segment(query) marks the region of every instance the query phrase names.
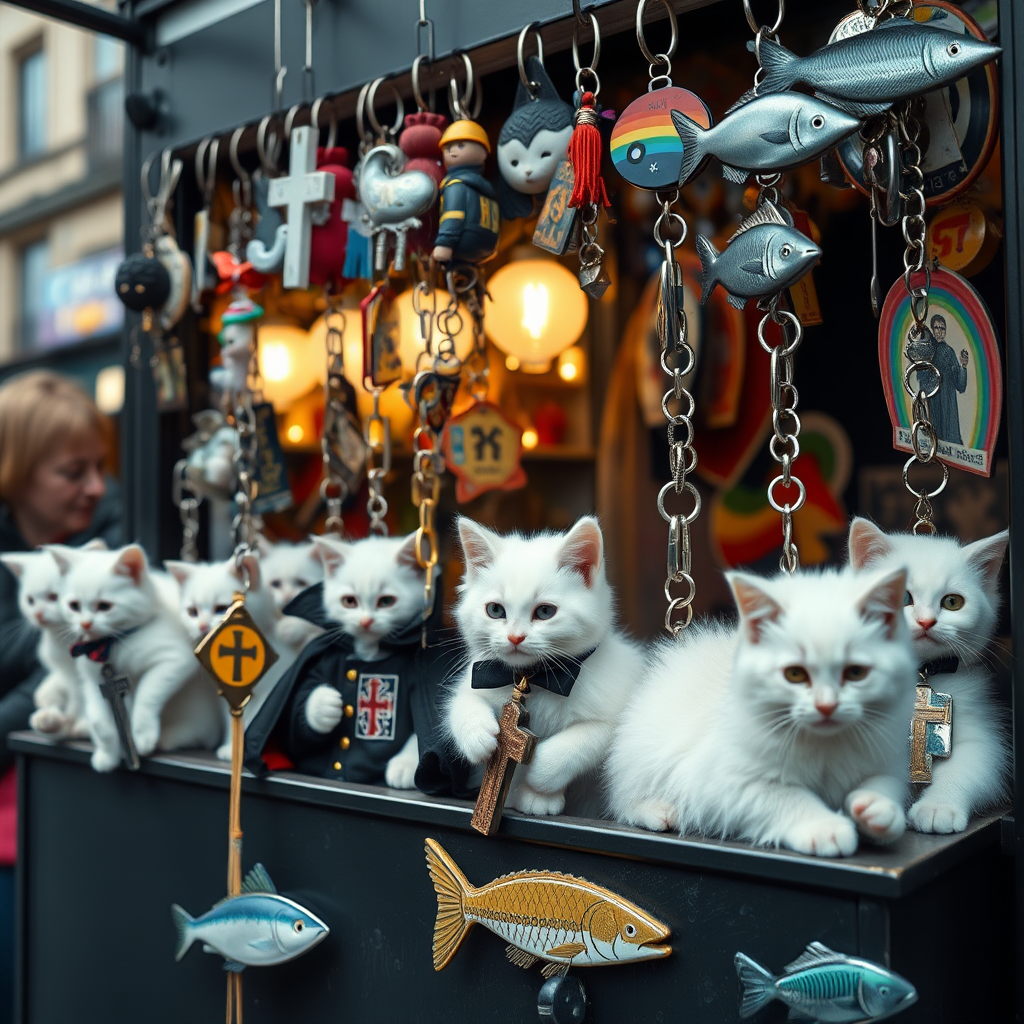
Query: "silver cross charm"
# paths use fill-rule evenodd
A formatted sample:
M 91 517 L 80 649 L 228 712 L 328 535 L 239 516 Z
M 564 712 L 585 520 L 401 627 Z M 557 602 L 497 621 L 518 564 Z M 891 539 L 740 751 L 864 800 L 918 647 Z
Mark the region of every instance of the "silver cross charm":
M 283 285 L 287 288 L 307 288 L 309 284 L 309 271 L 312 219 L 312 204 L 322 202 L 334 202 L 335 176 L 327 172 L 316 172 L 316 137 L 308 126 L 292 129 L 290 148 L 290 175 L 270 180 L 268 200 L 270 207 L 287 207 L 287 237 L 283 273 Z
M 131 734 L 124 703 L 124 695 L 130 686 L 126 676 L 117 676 L 108 661 L 102 668 L 102 680 L 100 684 L 100 693 L 109 702 L 119 737 L 124 758 L 130 770 L 135 771 L 140 767 L 140 761 Z

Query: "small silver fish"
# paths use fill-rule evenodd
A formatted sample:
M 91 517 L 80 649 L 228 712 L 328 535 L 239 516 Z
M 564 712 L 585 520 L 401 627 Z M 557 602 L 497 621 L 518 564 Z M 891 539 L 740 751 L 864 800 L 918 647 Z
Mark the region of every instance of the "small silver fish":
M 697 235 L 696 248 L 703 267 L 701 305 L 705 304 L 717 283 L 721 284 L 728 294 L 727 302 L 742 310 L 749 298 L 760 298 L 781 291 L 801 278 L 821 257 L 821 250 L 808 238 L 789 224 L 775 207 L 768 203 L 759 208 L 741 224 L 723 252 L 719 253 L 707 238 Z
M 789 1022 L 818 1022 L 822 1024 L 864 1024 L 889 1018 L 912 1005 L 918 997 L 915 987 L 903 978 L 877 964 L 836 952 L 817 942 L 812 942 L 799 958 L 785 968 L 783 974 L 777 977 L 743 953 L 735 953 L 734 962 L 743 990 L 740 1017 L 744 1019 L 751 1017 L 776 998 L 790 1007 Z
M 1002 52 L 1001 48 L 978 39 L 901 18 L 895 18 L 881 23 L 874 30 L 837 40 L 802 59 L 771 39 L 762 40 L 760 54 L 765 75 L 758 88 L 760 94 L 782 92 L 801 82 L 826 96 L 827 101 L 863 116 L 888 109 L 893 103 L 942 87 L 964 76 L 975 68 L 991 62 Z
M 205 952 L 216 953 L 225 958 L 224 970 L 240 972 L 247 966 L 264 966 L 284 963 L 305 953 L 327 937 L 329 929 L 318 917 L 291 900 L 279 895 L 262 864 L 256 864 L 243 881 L 240 895 L 219 901 L 210 911 L 195 919 L 175 903 L 171 910 L 178 937 L 176 960 L 180 961 L 195 941 L 202 941 Z
M 670 116 L 684 146 L 679 185 L 684 184 L 707 157 L 713 155 L 722 161 L 724 178 L 742 184 L 751 171 L 776 172 L 790 170 L 819 156 L 853 134 L 860 126 L 860 119 L 813 96 L 792 91 L 755 97 L 735 108 L 717 125 L 707 130 L 680 111 L 672 110 Z

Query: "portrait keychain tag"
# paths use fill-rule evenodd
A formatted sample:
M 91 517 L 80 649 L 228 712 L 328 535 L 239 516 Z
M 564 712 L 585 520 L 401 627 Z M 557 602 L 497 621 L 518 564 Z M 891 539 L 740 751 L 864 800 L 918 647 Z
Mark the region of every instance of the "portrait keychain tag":
M 283 511 L 293 506 L 293 498 L 288 481 L 287 466 L 278 433 L 274 407 L 270 402 L 263 401 L 252 404 L 255 423 L 257 495 L 253 501 L 253 512 L 258 515 Z
M 383 388 L 402 379 L 402 368 L 400 350 L 400 321 L 396 295 L 388 279 L 374 287 L 360 304 L 363 335 L 363 378 L 369 378 L 375 388 Z
M 443 444 L 446 466 L 456 478 L 456 500 L 462 504 L 489 490 L 511 491 L 525 486 L 527 478 L 521 464 L 522 446 L 522 430 L 507 419 L 498 406 L 486 401 L 476 401 L 470 408 L 449 420 L 445 429 Z
M 879 329 L 878 353 L 886 401 L 893 427 L 893 445 L 897 451 L 912 453 L 913 402 L 920 389 L 928 394 L 931 418 L 937 439 L 936 460 L 978 475 L 990 476 L 1002 405 L 1002 368 L 996 333 L 990 313 L 977 291 L 961 276 L 940 266 L 913 273 L 910 286 L 928 288 L 928 307 L 922 331 L 917 331 L 910 299 L 902 277 L 892 286 L 883 306 Z M 914 367 L 920 363 L 931 364 L 935 371 Z

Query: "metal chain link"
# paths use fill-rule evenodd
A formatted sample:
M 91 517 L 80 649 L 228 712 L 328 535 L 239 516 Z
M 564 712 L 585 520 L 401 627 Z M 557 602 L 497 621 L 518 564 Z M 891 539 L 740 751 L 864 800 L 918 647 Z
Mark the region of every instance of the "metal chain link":
M 251 391 L 244 390 L 237 396 L 234 414 L 235 426 L 239 436 L 239 443 L 234 456 L 236 479 L 235 503 L 237 511 L 232 524 L 232 530 L 235 547 L 235 563 L 247 592 L 250 585 L 248 573 L 244 565 L 244 559 L 253 549 L 258 539 L 258 525 L 253 514 L 253 505 L 258 493 L 258 482 L 256 478 L 256 425 Z
M 187 475 L 188 459 L 181 459 L 175 464 L 172 480 L 172 500 L 178 509 L 182 528 L 182 542 L 180 552 L 181 559 L 190 562 L 197 562 L 199 558 L 197 543 L 200 531 L 199 508 L 202 502 L 202 496 L 193 489 Z
M 931 269 L 925 259 L 925 215 L 924 176 L 920 166 L 922 155 L 919 143 L 921 127 L 917 114 L 917 100 L 907 100 L 896 118 L 900 141 L 905 207 L 901 228 L 906 248 L 904 254 L 904 282 L 914 322 L 908 337 L 908 349 L 930 333 L 927 323 Z M 931 418 L 930 401 L 939 391 L 942 381 L 941 371 L 928 359 L 912 359 L 904 374 L 904 387 L 913 399 L 911 437 L 913 454 L 903 466 L 903 484 L 915 498 L 913 533 L 937 533 L 931 500 L 944 490 L 949 478 L 948 466 L 940 462 L 943 477 L 937 487 L 929 491 L 926 484 L 916 488 L 910 481 L 910 469 L 914 464 L 927 465 L 936 461 L 938 440 Z M 925 274 L 923 284 L 914 285 L 913 276 L 921 273 Z M 910 384 L 911 373 L 917 373 L 917 389 Z
M 384 389 L 373 388 L 373 410 L 364 427 L 364 438 L 366 445 L 366 469 L 368 488 L 367 511 L 370 523 L 369 529 L 372 536 L 388 537 L 389 531 L 385 519 L 389 506 L 383 495 L 384 480 L 391 467 L 391 439 L 389 418 L 380 414 L 380 397 Z
M 344 371 L 343 338 L 346 327 L 346 318 L 336 300 L 331 300 L 325 313 L 326 341 L 325 421 L 321 444 L 324 476 L 321 482 L 320 493 L 327 509 L 325 532 L 344 537 L 344 524 L 342 516 L 342 507 L 349 494 L 348 484 L 338 469 L 338 456 L 331 426 L 347 415 L 343 400 L 344 392 Z
M 670 479 L 660 490 L 657 501 L 658 511 L 668 525 L 667 570 L 664 592 L 667 604 L 664 620 L 665 629 L 675 638 L 692 622 L 696 590 L 692 572 L 692 550 L 690 528 L 701 511 L 701 495 L 688 477 L 697 467 L 697 454 L 693 445 L 695 400 L 683 381 L 694 368 L 696 356 L 688 340 L 686 315 L 683 306 L 683 287 L 682 274 L 674 252 L 687 237 L 687 225 L 681 214 L 671 209 L 680 194 L 676 191 L 668 194 L 657 193 L 662 210 L 654 226 L 654 240 L 665 251 L 661 269 L 657 326 L 661 350 L 661 367 L 672 382 L 662 399 L 662 409 L 667 425 Z M 693 503 L 689 511 L 668 511 L 665 500 L 671 492 L 678 496 L 686 493 Z M 673 593 L 673 586 L 684 586 L 683 593 Z

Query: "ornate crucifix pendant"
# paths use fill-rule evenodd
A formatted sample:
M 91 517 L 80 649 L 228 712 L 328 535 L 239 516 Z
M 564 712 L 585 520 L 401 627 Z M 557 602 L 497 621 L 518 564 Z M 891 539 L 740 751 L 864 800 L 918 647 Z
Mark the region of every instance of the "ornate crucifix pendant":
M 128 722 L 124 701 L 124 696 L 130 686 L 126 676 L 118 676 L 108 661 L 102 666 L 102 680 L 100 684 L 100 692 L 110 705 L 125 761 L 131 771 L 139 770 L 140 762 Z
M 911 783 L 928 784 L 932 781 L 932 757 L 950 757 L 951 751 L 952 698 L 949 694 L 934 691 L 927 681 L 927 676 L 922 673 L 923 681 L 917 685 L 915 702 L 911 728 L 910 779 Z
M 523 702 L 524 695 L 530 690 L 525 675 L 515 685 L 511 699 L 505 704 L 499 722 L 498 746 L 487 763 L 471 822 L 473 828 L 485 835 L 494 835 L 499 827 L 516 764 L 529 764 L 538 739 L 528 728 L 529 714 Z

